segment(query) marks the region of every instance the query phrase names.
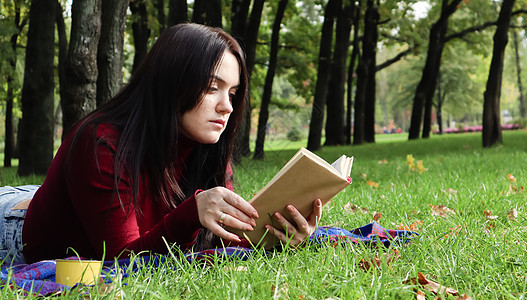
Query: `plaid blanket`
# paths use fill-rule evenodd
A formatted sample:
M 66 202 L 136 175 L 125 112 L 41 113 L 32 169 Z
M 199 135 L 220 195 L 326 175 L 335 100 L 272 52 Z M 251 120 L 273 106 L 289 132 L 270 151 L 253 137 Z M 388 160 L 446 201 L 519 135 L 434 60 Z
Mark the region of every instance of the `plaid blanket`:
M 34 294 L 43 296 L 71 289 L 72 287 L 55 283 L 56 260 L 46 260 L 30 264 L 24 264 L 12 266 L 6 265 L 1 266 L 0 279 L 2 288 L 7 287 L 21 289 L 29 294 Z M 318 227 L 316 231 L 310 238 L 310 242 L 317 244 L 325 244 L 338 245 L 344 243 L 371 243 L 376 244 L 380 243 L 387 247 L 392 244 L 399 245 L 406 243 L 418 234 L 411 231 L 386 229 L 374 222 L 350 231 L 341 228 L 333 227 Z M 116 261 L 104 261 L 102 278 L 107 282 L 116 274 L 121 274 L 126 277 L 129 272 L 137 272 L 141 266 L 158 266 L 167 258 L 163 256 L 144 256 L 137 260 L 123 259 Z M 190 261 L 195 260 L 210 259 L 214 257 L 229 257 L 244 260 L 248 259 L 255 250 L 250 248 L 232 247 L 226 247 L 185 254 L 184 258 Z

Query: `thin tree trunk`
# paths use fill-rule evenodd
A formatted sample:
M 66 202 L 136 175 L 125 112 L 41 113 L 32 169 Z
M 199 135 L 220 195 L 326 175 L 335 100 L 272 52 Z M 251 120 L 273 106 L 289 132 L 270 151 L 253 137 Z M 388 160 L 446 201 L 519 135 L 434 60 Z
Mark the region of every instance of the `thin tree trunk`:
M 122 85 L 123 81 L 123 56 L 124 34 L 126 12 L 129 4 L 129 0 L 115 0 L 111 1 L 102 1 L 101 30 L 97 53 L 97 66 L 98 70 L 97 85 L 97 108 L 108 101 L 118 92 Z
M 516 66 L 517 72 L 517 76 L 519 93 L 519 97 L 520 115 L 522 119 L 526 119 L 527 117 L 524 99 L 523 91 L 523 87 L 521 73 L 521 67 L 519 51 L 518 39 L 517 32 L 513 30 L 513 36 L 515 51 Z
M 132 28 L 134 41 L 134 47 L 135 51 L 132 70 L 132 73 L 137 69 L 143 60 L 147 53 L 147 45 L 149 37 L 151 32 L 148 26 L 148 13 L 146 8 L 146 4 L 144 0 L 130 0 L 129 6 L 133 16 L 135 16 L 132 24 Z
M 486 88 L 484 95 L 483 120 L 482 139 L 483 147 L 490 147 L 496 144 L 502 144 L 502 138 L 500 116 L 500 101 L 501 87 L 505 50 L 508 40 L 508 33 L 514 0 L 504 0 L 501 7 L 496 30 L 494 37 L 493 54 L 489 71 L 489 75 Z
M 60 1 L 57 1 L 56 6 L 56 13 L 55 20 L 57 29 L 58 39 L 58 73 L 59 85 L 60 105 L 57 107 L 63 107 L 62 103 L 63 99 L 67 99 L 66 88 L 67 83 L 65 81 L 65 69 L 66 61 L 68 50 L 68 43 L 65 24 L 63 16 L 63 9 L 61 6 Z M 57 123 L 62 123 L 61 120 L 59 121 L 56 120 L 57 115 L 55 112 L 55 126 L 58 127 Z M 63 119 L 62 108 L 61 110 L 60 118 Z M 66 135 L 62 134 L 61 139 L 63 139 Z M 53 132 L 57 132 L 57 128 L 55 128 Z
M 346 126 L 345 133 L 346 139 L 345 144 L 351 144 L 352 128 L 353 96 L 353 80 L 355 72 L 355 63 L 359 55 L 359 34 L 360 8 L 360 1 L 359 4 L 354 7 L 353 27 L 354 29 L 353 40 L 352 44 L 353 46 L 349 65 L 348 69 L 347 90 L 347 101 L 346 122 Z
M 376 49 L 378 38 L 378 21 L 380 16 L 378 11 L 378 7 L 374 6 L 373 0 L 369 0 L 366 12 L 365 19 L 364 39 L 363 44 L 363 56 L 365 59 L 367 71 L 366 90 L 364 118 L 364 141 L 371 143 L 375 142 L 375 116 L 376 94 L 376 81 L 375 77 L 376 73 Z
M 262 98 L 257 131 L 257 135 L 254 155 L 253 159 L 264 159 L 264 145 L 265 141 L 267 124 L 269 113 L 269 106 L 272 94 L 272 87 L 276 68 L 279 44 L 279 34 L 281 23 L 289 0 L 280 0 L 276 13 L 274 23 L 273 21 L 269 60 L 269 64 L 266 76 Z
M 222 11 L 221 0 L 208 0 L 205 8 L 206 16 L 206 20 L 205 24 L 212 27 L 222 27 Z
M 255 61 L 256 43 L 264 4 L 266 0 L 255 0 L 253 4 L 247 27 L 245 32 L 246 58 L 247 72 L 250 80 Z M 238 134 L 236 152 L 234 155 L 236 161 L 239 161 L 242 156 L 247 156 L 251 155 L 250 144 L 251 114 L 252 108 L 250 98 L 250 83 L 249 85 L 249 93 L 246 100 L 246 107 L 244 119 Z
M 165 1 L 163 0 L 156 0 L 155 5 L 157 12 L 157 18 L 159 25 L 159 34 L 160 34 L 165 30 L 167 22 L 166 23 L 165 6 Z
M 71 32 L 68 52 L 65 64 L 64 89 L 63 97 L 61 100 L 63 115 L 63 129 L 66 133 L 79 120 L 88 113 L 92 111 L 96 108 L 96 100 L 97 90 L 96 85 L 98 73 L 97 68 L 97 47 L 100 35 L 101 15 L 101 4 L 100 0 L 75 0 L 72 6 L 72 19 Z
M 194 2 L 192 16 L 192 22 L 194 23 L 205 24 L 206 16 L 206 1 L 211 1 L 209 0 L 195 0 Z
M 461 0 L 453 0 L 450 4 L 447 0 L 443 0 L 441 14 L 437 22 L 432 25 L 429 36 L 429 45 L 426 59 L 421 78 L 416 90 L 413 103 L 409 135 L 410 140 L 419 138 L 420 129 L 423 118 L 423 111 L 426 105 L 425 119 L 424 124 L 430 121 L 430 116 L 433 96 L 435 91 L 435 87 L 440 66 L 442 53 L 444 46 L 446 32 L 448 28 L 448 21 L 450 16 L 456 11 L 457 7 Z M 423 126 L 423 133 L 429 132 L 430 124 Z
M 436 116 L 439 128 L 438 130 L 440 135 L 441 134 L 443 133 L 442 118 L 442 106 L 444 99 L 441 87 L 441 73 L 438 74 L 437 91 L 437 100 L 438 98 L 437 107 Z
M 325 8 L 324 21 L 322 28 L 318 61 L 317 79 L 314 96 L 308 139 L 308 149 L 312 151 L 320 150 L 321 146 L 322 132 L 329 81 L 331 64 L 331 48 L 333 36 L 334 19 L 337 15 L 341 4 L 341 0 L 329 0 Z
M 188 9 L 186 0 L 169 0 L 169 12 L 167 26 L 172 26 L 180 23 L 187 22 L 189 21 L 187 11 Z
M 46 174 L 48 168 L 53 157 L 53 123 L 54 101 L 54 38 L 55 10 L 56 0 L 31 1 L 29 28 L 27 39 L 24 79 L 22 91 L 22 109 L 23 117 L 21 121 L 19 145 L 20 152 L 18 172 L 18 176 L 26 176 L 32 174 Z
M 346 66 L 352 22 L 352 4 L 349 2 L 345 2 L 344 6 L 341 5 L 336 26 L 336 38 L 331 71 L 331 77 L 329 83 L 326 104 L 327 108 L 326 131 L 326 138 L 325 145 L 343 145 L 345 142 L 344 127 L 344 114 L 345 112 L 344 105 Z
M 14 136 L 13 117 L 14 89 L 13 85 L 14 83 L 14 78 L 10 73 L 7 77 L 7 95 L 6 104 L 5 127 L 5 135 L 4 158 L 4 167 L 11 167 L 11 160 L 13 156 L 15 140 Z M 14 1 L 15 13 L 14 24 L 18 31 L 10 36 L 10 44 L 14 55 L 9 60 L 9 64 L 13 73 L 15 72 L 17 59 L 17 45 L 19 34 L 26 22 L 21 22 L 21 9 L 19 1 Z

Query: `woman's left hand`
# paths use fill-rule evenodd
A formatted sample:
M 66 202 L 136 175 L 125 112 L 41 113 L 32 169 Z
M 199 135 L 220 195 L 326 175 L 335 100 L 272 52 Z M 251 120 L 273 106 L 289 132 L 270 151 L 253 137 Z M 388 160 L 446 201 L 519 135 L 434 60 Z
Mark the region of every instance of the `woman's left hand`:
M 286 209 L 296 225 L 296 227 L 278 212 L 274 212 L 273 217 L 275 220 L 282 228 L 279 229 L 267 224 L 265 227 L 267 229 L 285 244 L 293 246 L 297 246 L 303 242 L 313 234 L 321 217 L 322 211 L 322 204 L 320 199 L 316 199 L 313 203 L 313 211 L 307 219 L 292 205 L 288 205 Z

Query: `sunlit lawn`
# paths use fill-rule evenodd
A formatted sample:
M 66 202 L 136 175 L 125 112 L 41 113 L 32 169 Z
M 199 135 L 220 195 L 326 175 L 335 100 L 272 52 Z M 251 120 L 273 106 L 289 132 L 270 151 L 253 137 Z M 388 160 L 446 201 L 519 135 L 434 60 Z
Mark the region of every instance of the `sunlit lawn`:
M 365 299 L 382 298 L 415 299 L 417 291 L 424 292 L 430 300 L 434 296 L 423 287 L 407 282 L 421 273 L 427 278 L 475 299 L 515 299 L 527 297 L 527 193 L 524 189 L 527 184 L 527 131 L 504 132 L 504 145 L 482 150 L 480 133 L 436 136 L 426 140 L 406 141 L 406 136 L 396 135 L 377 136 L 377 143 L 358 146 L 344 146 L 326 147 L 316 153 L 331 162 L 342 154 L 356 156 L 352 172 L 353 184 L 344 190 L 325 207 L 321 224 L 351 229 L 371 222 L 375 212 L 382 217 L 377 221 L 385 228 L 411 227 L 421 235 L 408 245 L 398 249 L 400 257 L 388 262 L 382 259 L 384 252 L 393 253 L 391 249 L 371 248 L 360 245 L 308 247 L 293 250 L 289 249 L 269 255 L 256 255 L 247 261 L 230 261 L 218 259 L 211 265 L 173 260 L 156 270 L 135 274 L 119 282 L 108 298 L 118 295 L 128 299 L 146 298 L 239 299 L 245 298 L 260 299 L 278 298 L 299 299 Z M 248 199 L 269 180 L 305 141 L 296 143 L 274 141 L 267 146 L 266 159 L 262 161 L 247 159 L 235 168 L 235 191 Z M 1 168 L 3 185 L 25 183 L 40 183 L 41 178 L 21 180 L 11 176 L 13 172 Z M 421 173 L 410 169 L 407 160 L 408 153 L 428 170 Z M 361 262 L 370 260 L 379 256 L 382 262 L 379 267 L 364 271 Z M 16 297 L 10 289 L 2 289 L 8 299 Z

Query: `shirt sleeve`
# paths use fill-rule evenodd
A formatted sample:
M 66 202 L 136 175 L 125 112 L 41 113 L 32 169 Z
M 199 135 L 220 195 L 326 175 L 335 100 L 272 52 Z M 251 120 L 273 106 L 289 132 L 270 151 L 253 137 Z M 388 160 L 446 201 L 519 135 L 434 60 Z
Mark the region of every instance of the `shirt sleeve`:
M 185 200 L 176 208 L 157 218 L 159 222 L 152 225 L 151 221 L 156 218 L 136 210 L 132 196 L 131 180 L 126 176 L 120 176 L 116 191 L 114 187 L 114 180 L 115 147 L 112 143 L 112 131 L 107 132 L 98 130 L 97 136 L 100 142 L 94 147 L 89 146 L 91 138 L 89 134 L 82 137 L 78 144 L 78 151 L 75 150 L 73 159 L 76 163 L 68 182 L 68 191 L 72 200 L 74 209 L 79 218 L 90 244 L 100 257 L 104 252 L 107 257 L 113 257 L 126 256 L 129 251 L 139 252 L 144 251 L 152 251 L 156 253 L 167 253 L 167 244 L 177 243 L 183 250 L 193 244 L 201 226 L 197 210 L 195 195 Z M 138 202 L 143 201 L 155 201 L 144 188 L 139 188 Z M 162 205 L 159 201 L 152 205 Z M 141 217 L 143 222 L 138 222 Z

